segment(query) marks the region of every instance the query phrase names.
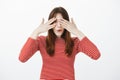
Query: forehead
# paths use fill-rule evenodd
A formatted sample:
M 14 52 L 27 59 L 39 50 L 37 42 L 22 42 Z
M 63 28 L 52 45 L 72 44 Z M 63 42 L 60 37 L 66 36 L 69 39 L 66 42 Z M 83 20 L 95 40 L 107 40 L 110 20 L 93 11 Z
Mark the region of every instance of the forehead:
M 63 19 L 62 14 L 58 13 L 56 15 L 56 19 Z

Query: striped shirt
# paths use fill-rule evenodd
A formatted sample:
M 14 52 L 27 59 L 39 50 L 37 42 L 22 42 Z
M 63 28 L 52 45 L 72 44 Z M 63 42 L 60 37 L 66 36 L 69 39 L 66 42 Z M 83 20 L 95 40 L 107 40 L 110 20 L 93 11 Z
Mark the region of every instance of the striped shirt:
M 39 36 L 36 40 L 31 38 L 28 38 L 28 39 L 21 50 L 19 57 L 19 59 L 21 62 L 25 62 L 30 58 L 31 58 L 33 54 L 37 51 L 40 51 L 40 55 L 41 53 L 43 63 L 40 77 L 41 80 L 43 79 L 48 80 L 75 80 L 74 66 L 74 62 L 76 54 L 80 52 L 81 52 L 87 55 L 93 59 L 97 60 L 100 56 L 100 53 L 97 47 L 86 37 L 85 37 L 81 40 L 80 41 L 77 37 L 73 38 L 72 38 L 74 42 L 73 52 L 71 56 L 69 57 L 66 56 L 65 51 L 65 43 L 64 39 L 60 38 L 57 38 L 55 42 L 55 55 L 52 57 L 49 56 L 46 50 L 46 37 L 44 36 Z

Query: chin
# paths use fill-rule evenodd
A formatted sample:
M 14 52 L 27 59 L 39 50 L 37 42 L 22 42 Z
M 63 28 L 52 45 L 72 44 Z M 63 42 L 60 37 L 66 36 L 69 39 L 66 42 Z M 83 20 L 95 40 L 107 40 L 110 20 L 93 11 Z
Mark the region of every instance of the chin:
M 61 37 L 61 35 L 56 35 L 57 37 Z

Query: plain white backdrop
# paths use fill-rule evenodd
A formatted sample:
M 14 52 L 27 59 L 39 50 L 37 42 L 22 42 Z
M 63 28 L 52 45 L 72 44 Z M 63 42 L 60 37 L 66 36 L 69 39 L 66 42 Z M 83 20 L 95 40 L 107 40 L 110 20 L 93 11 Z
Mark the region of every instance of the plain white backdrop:
M 97 46 L 101 53 L 101 58 L 96 61 L 91 59 L 87 56 L 82 53 L 80 53 L 76 56 L 75 63 L 75 76 L 76 80 L 120 80 L 120 46 L 120 35 L 119 37 L 120 31 L 119 32 L 120 22 L 120 1 L 118 0 L 65 0 L 0 0 L 0 80 L 39 80 L 42 65 L 42 61 L 40 53 L 38 52 L 34 55 L 25 63 L 23 63 L 19 62 L 18 57 L 21 49 L 24 44 L 29 36 L 32 32 L 40 23 L 42 18 L 45 18 L 45 21 L 47 21 L 48 16 L 51 10 L 55 7 L 61 6 L 65 8 L 68 12 L 71 19 L 71 16 L 74 20 L 79 30 L 80 30 Z

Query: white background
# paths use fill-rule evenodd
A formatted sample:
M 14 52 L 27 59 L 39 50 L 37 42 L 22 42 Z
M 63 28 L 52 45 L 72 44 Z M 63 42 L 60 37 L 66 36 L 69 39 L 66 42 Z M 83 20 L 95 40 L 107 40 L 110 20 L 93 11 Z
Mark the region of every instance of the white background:
M 83 54 L 79 54 L 76 56 L 75 63 L 75 76 L 76 80 L 120 80 L 120 46 L 120 38 L 119 34 L 120 34 L 119 30 L 120 24 L 120 0 L 67 0 L 0 0 L 0 80 L 39 80 L 39 78 L 41 70 L 42 63 L 41 56 L 38 51 L 31 59 L 30 59 L 25 63 L 20 63 L 18 59 L 19 53 L 22 47 L 31 33 L 40 23 L 42 18 L 46 18 L 45 19 L 46 22 L 50 11 L 55 7 L 61 6 L 65 8 L 68 12 L 70 16 L 70 19 L 72 16 L 75 21 L 78 28 L 98 47 L 101 53 L 101 58 L 96 61 L 91 59 L 85 55 Z

